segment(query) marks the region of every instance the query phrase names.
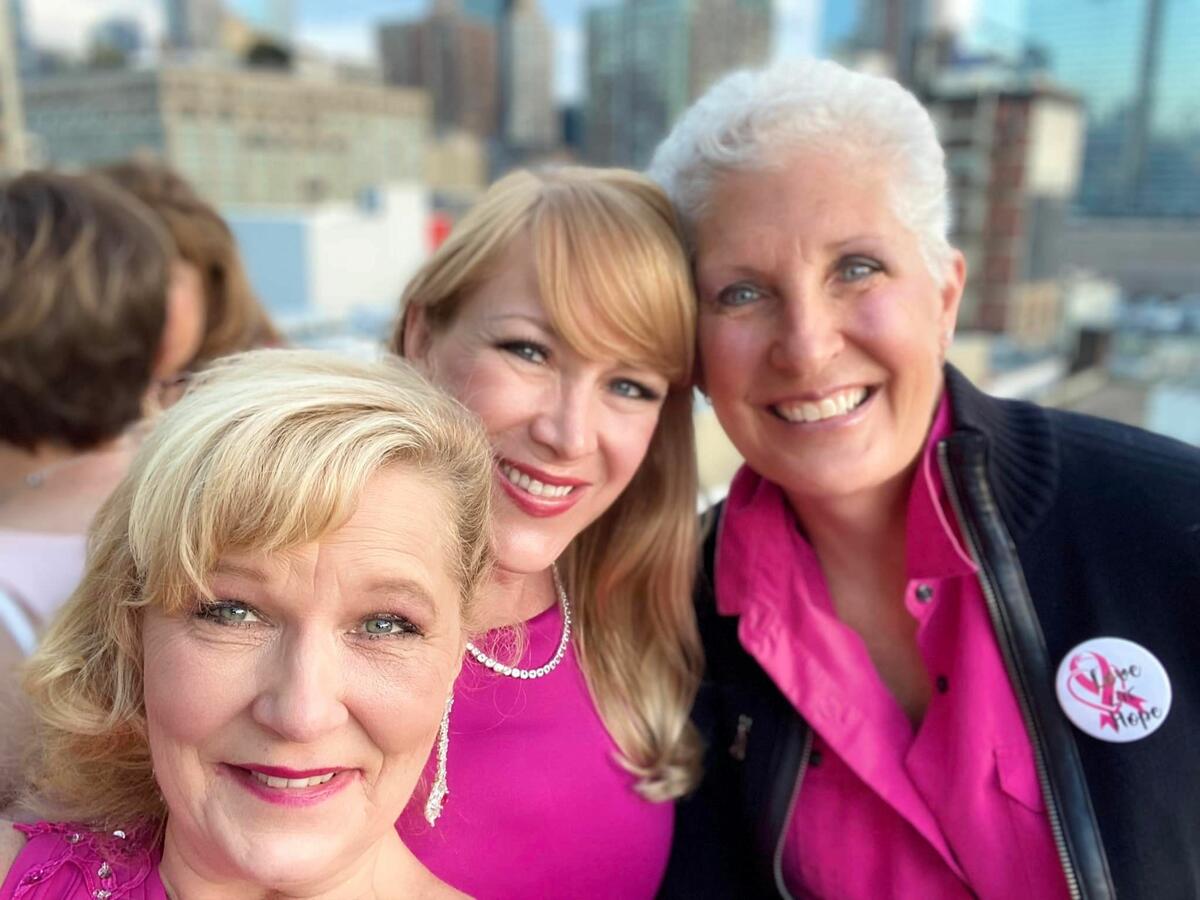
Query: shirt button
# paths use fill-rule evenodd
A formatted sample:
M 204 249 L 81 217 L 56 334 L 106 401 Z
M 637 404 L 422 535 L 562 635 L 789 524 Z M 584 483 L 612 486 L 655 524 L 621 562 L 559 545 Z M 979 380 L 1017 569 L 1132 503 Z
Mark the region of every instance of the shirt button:
M 934 592 L 932 587 L 927 584 L 921 584 L 916 588 L 915 595 L 917 600 L 923 603 L 928 602 L 932 597 Z
M 819 767 L 822 761 L 822 757 L 820 751 L 813 750 L 810 754 L 809 759 L 809 765 L 813 767 Z
M 936 677 L 935 685 L 938 692 L 944 694 L 948 692 L 949 684 L 947 677 L 943 675 Z

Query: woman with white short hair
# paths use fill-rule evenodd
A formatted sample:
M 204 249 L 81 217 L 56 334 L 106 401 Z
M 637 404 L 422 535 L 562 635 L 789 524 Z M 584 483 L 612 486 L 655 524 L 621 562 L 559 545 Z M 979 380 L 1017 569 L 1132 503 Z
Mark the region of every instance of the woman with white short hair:
M 929 116 L 913 96 L 891 80 L 853 73 L 831 62 L 806 61 L 727 76 L 687 111 L 657 152 L 650 171 L 678 205 L 691 245 L 699 307 L 699 381 L 744 460 L 708 540 L 698 602 L 708 670 L 694 716 L 708 740 L 707 776 L 697 795 L 681 804 L 668 892 L 684 896 L 951 897 L 1179 897 L 1200 895 L 1200 774 L 1190 749 L 1200 729 L 1200 676 L 1195 609 L 1200 590 L 1200 451 L 1126 426 L 985 396 L 946 361 L 966 275 L 963 257 L 947 240 L 950 204 L 944 157 Z

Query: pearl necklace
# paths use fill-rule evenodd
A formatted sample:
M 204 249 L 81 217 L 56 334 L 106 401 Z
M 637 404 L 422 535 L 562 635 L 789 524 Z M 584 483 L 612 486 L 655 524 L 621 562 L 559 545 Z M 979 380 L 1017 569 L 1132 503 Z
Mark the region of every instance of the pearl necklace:
M 571 630 L 571 610 L 567 595 L 560 578 L 556 565 L 552 564 L 551 569 L 563 616 L 563 630 L 556 652 L 549 662 L 537 669 L 523 669 L 503 664 L 485 654 L 469 641 L 466 644 L 466 649 L 476 661 L 498 674 L 518 679 L 534 679 L 543 677 L 553 671 L 562 660 L 569 645 Z

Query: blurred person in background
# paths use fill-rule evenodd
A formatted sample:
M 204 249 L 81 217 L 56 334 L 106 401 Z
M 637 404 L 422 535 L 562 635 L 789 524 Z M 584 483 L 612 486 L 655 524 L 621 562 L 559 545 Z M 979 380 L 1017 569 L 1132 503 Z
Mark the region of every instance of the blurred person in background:
M 651 897 L 659 886 L 671 841 L 674 799 L 689 790 L 698 776 L 699 746 L 688 718 L 700 664 L 690 594 L 696 551 L 696 482 L 691 397 L 695 310 L 675 217 L 664 194 L 642 176 L 626 171 L 565 168 L 541 173 L 518 171 L 494 184 L 409 284 L 392 346 L 482 419 L 494 456 L 498 567 L 479 602 L 482 636 L 471 645 L 455 690 L 447 809 L 433 830 L 411 809 L 397 826 L 418 857 L 440 878 L 475 897 Z
M 966 273 L 962 255 L 947 243 L 949 203 L 944 157 L 927 111 L 895 82 L 848 71 L 830 62 L 805 61 L 729 76 L 696 102 L 657 151 L 650 172 L 671 194 L 691 238 L 698 303 L 699 382 L 745 463 L 715 514 L 696 594 L 707 667 L 694 718 L 708 742 L 705 779 L 698 793 L 681 804 L 668 896 L 1025 898 L 1200 897 L 1200 772 L 1193 749 L 1200 730 L 1200 628 L 1200 451 L 1131 427 L 986 396 L 946 362 Z
M 30 782 L 44 821 L 0 828 L 0 898 L 39 900 L 306 897 L 373 898 L 462 896 L 433 877 L 403 844 L 394 827 L 440 731 L 437 757 L 446 760 L 445 722 L 476 596 L 491 567 L 491 456 L 476 419 L 403 365 L 356 363 L 313 351 L 258 350 L 216 363 L 161 419 L 97 518 L 85 578 L 28 664 L 26 682 L 40 726 Z
M 282 340 L 250 285 L 235 238 L 225 219 L 181 176 L 162 162 L 134 159 L 101 167 L 94 171 L 135 196 L 157 216 L 170 232 L 178 254 L 172 264 L 172 278 L 176 294 L 187 298 L 186 311 L 198 314 L 201 338 L 189 367 L 193 369 L 222 356 L 257 347 L 282 345 Z M 167 402 L 177 393 L 168 383 L 162 386 Z
M 168 299 L 172 243 L 165 229 L 141 203 L 106 182 L 87 177 L 33 171 L 0 185 L 0 716 L 7 716 L 0 752 L 0 805 L 11 794 L 13 750 L 28 737 L 16 724 L 14 663 L 32 649 L 42 628 L 75 587 L 84 568 L 85 533 L 94 513 L 122 476 L 136 447 L 130 428 L 140 420 L 156 383 L 173 379 L 190 362 L 201 337 L 188 297 Z

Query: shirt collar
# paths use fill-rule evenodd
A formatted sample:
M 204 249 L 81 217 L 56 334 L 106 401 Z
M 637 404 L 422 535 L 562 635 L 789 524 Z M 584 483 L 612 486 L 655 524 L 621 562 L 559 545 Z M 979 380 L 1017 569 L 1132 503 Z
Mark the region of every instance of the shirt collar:
M 787 581 L 797 565 L 806 570 L 801 579 L 819 576 L 819 563 L 796 525 L 795 516 L 782 489 L 744 464 L 733 477 L 719 523 L 714 578 L 719 614 L 729 616 L 741 615 L 770 582 Z M 907 509 L 907 575 L 909 579 L 949 578 L 973 574 L 978 570 L 961 543 L 937 464 L 937 443 L 950 435 L 953 427 L 949 395 L 943 390 L 912 484 Z

